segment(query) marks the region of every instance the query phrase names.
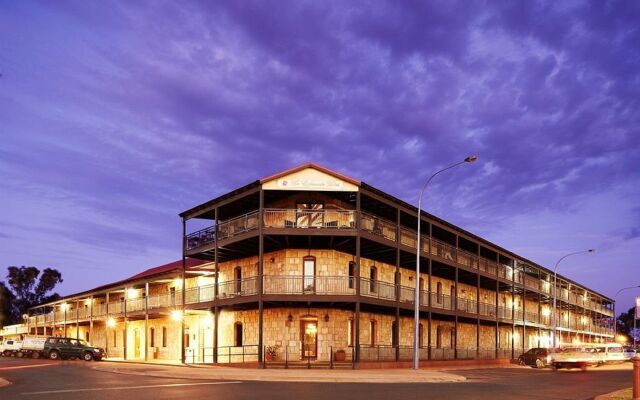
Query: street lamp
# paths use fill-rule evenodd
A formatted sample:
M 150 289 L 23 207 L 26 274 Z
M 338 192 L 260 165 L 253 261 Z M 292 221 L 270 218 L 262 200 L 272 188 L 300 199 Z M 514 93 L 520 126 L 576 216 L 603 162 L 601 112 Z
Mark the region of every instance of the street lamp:
M 445 171 L 466 163 L 473 163 L 479 158 L 475 155 L 471 155 L 463 160 L 442 169 L 430 176 L 421 189 L 418 200 L 418 209 L 417 216 L 418 220 L 417 227 L 416 262 L 416 276 L 414 322 L 414 342 L 413 369 L 419 369 L 419 318 L 420 296 L 420 253 L 421 249 L 420 242 L 421 236 L 420 232 L 421 220 L 421 204 L 422 198 L 427 187 L 433 178 L 437 175 Z
M 580 251 L 567 254 L 559 259 L 556 263 L 554 269 L 554 286 L 553 309 L 553 348 L 556 348 L 557 324 L 557 269 L 561 261 L 570 256 L 586 253 L 592 253 L 596 251 L 595 249 L 590 249 L 588 250 Z
M 640 284 L 636 286 L 626 287 L 619 290 L 618 290 L 614 296 L 613 313 L 614 311 L 614 319 L 613 323 L 614 327 L 614 341 L 616 341 L 617 335 L 617 321 L 616 308 L 617 296 L 623 291 L 633 289 L 640 288 Z M 635 324 L 635 318 L 634 319 L 634 326 Z M 635 348 L 635 344 L 634 342 L 634 346 Z M 635 317 L 635 313 L 634 316 Z

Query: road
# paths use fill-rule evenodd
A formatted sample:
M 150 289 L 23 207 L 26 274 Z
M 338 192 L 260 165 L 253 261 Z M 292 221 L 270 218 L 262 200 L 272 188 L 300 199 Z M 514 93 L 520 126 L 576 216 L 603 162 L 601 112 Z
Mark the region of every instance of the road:
M 159 400 L 168 399 L 221 399 L 225 400 L 248 399 L 272 400 L 291 399 L 353 399 L 358 400 L 395 399 L 479 399 L 591 399 L 596 395 L 631 386 L 631 369 L 629 365 L 600 367 L 583 372 L 577 370 L 557 372 L 524 368 L 505 368 L 462 370 L 454 372 L 467 377 L 467 381 L 462 383 L 369 384 L 341 383 L 304 383 L 237 381 L 216 381 L 151 377 L 97 371 L 92 368 L 97 364 L 78 361 L 52 362 L 48 360 L 34 360 L 1 358 L 0 363 L 0 377 L 10 380 L 13 384 L 0 389 L 0 400 L 111 399 Z M 137 372 L 145 371 L 146 366 L 140 365 Z

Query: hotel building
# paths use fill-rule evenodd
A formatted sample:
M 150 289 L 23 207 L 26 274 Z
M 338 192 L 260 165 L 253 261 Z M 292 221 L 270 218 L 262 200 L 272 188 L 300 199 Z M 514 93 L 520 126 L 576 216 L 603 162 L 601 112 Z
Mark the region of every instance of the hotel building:
M 419 354 L 421 361 L 463 359 L 512 359 L 531 347 L 550 347 L 553 328 L 553 275 L 552 271 L 428 213 L 421 213 L 421 275 L 416 277 L 417 208 L 367 184 L 311 162 L 257 181 L 181 213 L 183 228 L 183 259 L 122 280 L 31 309 L 27 330 L 32 333 L 79 337 L 106 349 L 109 357 L 131 360 L 161 360 L 191 363 L 293 363 L 306 362 L 321 365 L 345 362 L 364 367 L 370 363 L 411 361 L 416 281 L 420 288 Z M 613 300 L 559 274 L 557 282 L 557 338 L 560 343 L 611 341 L 612 337 Z M 196 223 L 205 229 L 187 230 Z

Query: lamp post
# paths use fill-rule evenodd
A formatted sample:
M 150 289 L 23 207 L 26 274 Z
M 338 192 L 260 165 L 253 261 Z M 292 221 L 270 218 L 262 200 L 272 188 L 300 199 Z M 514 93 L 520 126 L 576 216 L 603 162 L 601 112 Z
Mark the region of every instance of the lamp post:
M 556 348 L 557 324 L 557 269 L 561 261 L 570 256 L 586 253 L 591 253 L 595 252 L 595 249 L 587 249 L 589 250 L 580 251 L 567 254 L 559 259 L 556 263 L 554 269 L 554 286 L 553 309 L 553 348 Z
M 421 247 L 420 243 L 421 235 L 420 229 L 421 225 L 421 204 L 422 198 L 427 187 L 433 178 L 437 175 L 445 171 L 466 163 L 473 163 L 479 158 L 475 155 L 472 155 L 464 159 L 464 160 L 448 166 L 432 174 L 423 186 L 420 192 L 418 200 L 418 207 L 417 216 L 418 220 L 417 225 L 416 264 L 416 276 L 414 322 L 414 340 L 413 369 L 419 369 L 419 318 L 420 296 L 420 257 Z
M 626 287 L 619 290 L 618 290 L 614 296 L 614 303 L 613 307 L 614 317 L 614 341 L 616 340 L 617 330 L 617 323 L 616 308 L 617 296 L 623 291 L 633 289 L 640 288 L 640 284 L 636 286 Z

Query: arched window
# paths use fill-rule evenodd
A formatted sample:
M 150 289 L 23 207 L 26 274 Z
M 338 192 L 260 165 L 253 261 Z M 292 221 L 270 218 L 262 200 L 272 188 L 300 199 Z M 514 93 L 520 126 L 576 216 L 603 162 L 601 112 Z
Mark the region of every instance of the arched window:
M 454 327 L 450 328 L 450 348 L 456 348 L 456 332 Z
M 437 326 L 436 333 L 436 348 L 442 348 L 442 344 L 443 328 L 442 326 Z
M 348 287 L 349 289 L 353 289 L 354 287 L 355 273 L 355 262 L 349 262 L 348 267 Z
M 450 295 L 452 302 L 456 297 L 456 289 L 454 285 L 453 284 L 450 288 Z
M 354 319 L 350 318 L 348 321 L 348 345 L 349 347 L 353 347 L 355 343 L 355 328 Z
M 394 321 L 392 322 L 391 333 L 391 340 L 392 346 L 398 346 L 399 342 L 398 337 L 398 325 L 396 321 Z
M 437 282 L 436 289 L 437 301 L 438 303 L 442 303 L 443 301 L 443 297 L 442 284 L 441 282 Z
M 234 325 L 234 346 L 237 347 L 242 347 L 243 345 L 243 326 L 242 322 L 236 322 Z
M 311 256 L 307 256 L 303 258 L 303 287 L 305 292 L 315 292 L 315 273 L 316 261 L 315 257 Z
M 423 338 L 424 334 L 424 328 L 422 323 L 419 323 L 418 328 L 418 347 L 420 348 L 424 347 L 424 342 Z
M 242 270 L 240 266 L 238 266 L 234 268 L 234 287 L 236 294 L 240 294 L 242 291 Z
M 149 332 L 150 340 L 150 347 L 155 347 L 155 328 L 151 327 Z
M 185 331 L 183 340 L 183 344 L 185 348 L 191 347 L 190 346 L 190 338 L 189 327 L 187 326 L 185 326 Z
M 376 345 L 377 325 L 377 324 L 376 320 L 370 320 L 369 328 L 370 338 L 370 344 L 372 347 Z
M 375 266 L 371 266 L 370 269 L 370 292 L 372 293 L 376 293 L 377 291 L 377 269 Z
M 162 347 L 166 348 L 167 346 L 167 329 L 166 327 L 162 327 Z

